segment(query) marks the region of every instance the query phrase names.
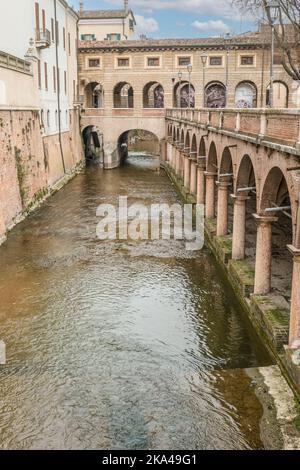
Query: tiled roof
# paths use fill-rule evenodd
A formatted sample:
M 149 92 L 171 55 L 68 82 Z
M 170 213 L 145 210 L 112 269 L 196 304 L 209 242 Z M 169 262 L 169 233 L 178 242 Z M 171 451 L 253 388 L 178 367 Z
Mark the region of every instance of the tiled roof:
M 101 19 L 120 18 L 125 18 L 128 16 L 128 12 L 124 10 L 85 10 L 83 11 L 79 11 L 78 14 L 80 19 Z
M 250 33 L 234 37 L 229 40 L 220 37 L 218 38 L 205 38 L 183 39 L 144 39 L 120 41 L 79 41 L 79 49 L 89 49 L 93 48 L 98 49 L 124 49 L 163 48 L 184 48 L 188 49 L 190 47 L 194 48 L 197 47 L 224 47 L 226 43 L 231 46 L 248 46 L 252 45 L 257 46 L 264 44 L 264 39 L 260 33 Z

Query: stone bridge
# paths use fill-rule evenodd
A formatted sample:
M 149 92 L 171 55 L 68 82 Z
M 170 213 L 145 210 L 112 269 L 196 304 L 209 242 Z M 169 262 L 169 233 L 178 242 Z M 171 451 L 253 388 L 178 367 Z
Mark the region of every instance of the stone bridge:
M 101 138 L 103 147 L 104 161 L 104 165 L 106 169 L 110 169 L 118 167 L 120 163 L 122 154 L 121 144 L 125 141 L 127 132 L 134 130 L 142 130 L 150 132 L 157 138 L 160 144 L 161 151 L 161 155 L 164 155 L 166 134 L 165 123 L 166 110 L 150 108 L 142 109 L 125 108 L 121 109 L 117 109 L 83 108 L 81 118 L 81 126 L 82 132 L 89 127 L 96 129 Z
M 213 249 L 226 265 L 230 277 L 247 303 L 273 351 L 280 351 L 282 347 L 288 345 L 287 352 L 300 347 L 300 208 L 299 204 L 300 190 L 300 112 L 293 110 L 207 110 L 168 109 L 166 113 L 166 130 L 167 136 L 166 167 L 188 198 L 205 205 L 206 221 L 206 230 Z

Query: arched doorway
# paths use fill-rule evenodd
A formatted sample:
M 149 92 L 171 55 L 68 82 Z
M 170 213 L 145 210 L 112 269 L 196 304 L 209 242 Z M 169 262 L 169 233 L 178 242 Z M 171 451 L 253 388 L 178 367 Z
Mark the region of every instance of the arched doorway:
M 146 108 L 164 108 L 164 90 L 161 84 L 157 82 L 149 82 L 149 83 L 145 85 L 143 92 L 143 107 Z
M 193 85 L 186 81 L 182 81 L 177 83 L 174 87 L 173 103 L 175 108 L 195 108 L 195 89 Z
M 288 87 L 284 82 L 278 81 L 274 81 L 273 88 L 273 107 L 278 108 L 288 108 L 288 102 L 289 98 L 288 93 Z M 267 89 L 266 98 L 266 102 L 267 106 L 270 106 L 270 84 Z
M 253 82 L 243 81 L 237 85 L 235 92 L 235 104 L 236 108 L 256 108 L 257 106 L 257 89 L 254 83 Z
M 226 89 L 225 85 L 220 82 L 213 82 L 209 84 L 208 84 L 205 89 L 205 106 L 208 108 L 225 108 L 226 104 Z
M 134 106 L 134 94 L 132 86 L 129 83 L 125 82 L 120 82 L 115 86 L 113 94 L 114 108 L 133 108 Z

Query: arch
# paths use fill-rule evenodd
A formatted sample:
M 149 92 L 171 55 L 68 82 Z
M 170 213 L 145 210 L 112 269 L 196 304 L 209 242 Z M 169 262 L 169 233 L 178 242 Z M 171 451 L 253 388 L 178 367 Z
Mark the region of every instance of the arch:
M 222 181 L 226 181 L 231 182 L 233 181 L 233 176 L 228 175 L 233 173 L 233 162 L 231 153 L 229 148 L 225 147 L 223 151 L 219 168 L 219 178 L 221 174 L 222 175 L 227 175 L 229 176 L 224 176 L 222 177 Z
M 174 86 L 173 93 L 173 106 L 176 108 L 189 108 L 187 107 L 195 108 L 195 90 L 194 86 L 187 81 L 181 81 L 176 83 Z M 189 91 L 190 89 L 190 93 L 189 95 Z
M 245 187 L 256 187 L 256 177 L 254 167 L 251 159 L 249 155 L 244 155 L 241 161 L 237 172 L 236 185 L 236 189 L 242 188 Z
M 207 171 L 209 172 L 216 173 L 217 171 L 217 164 L 218 166 L 217 157 L 217 153 L 216 146 L 214 142 L 212 142 L 210 146 L 207 161 Z
M 204 137 L 201 137 L 199 147 L 199 156 L 206 156 L 206 146 L 205 142 Z
M 260 204 L 260 211 L 264 212 L 266 208 L 274 207 L 274 205 L 280 206 L 283 205 L 290 205 L 290 195 L 287 181 L 281 169 L 276 166 L 271 169 L 268 174 L 265 181 L 262 192 Z
M 205 88 L 205 106 L 208 108 L 224 108 L 226 105 L 226 88 L 225 86 L 222 82 L 216 81 L 212 82 L 210 82 Z
M 178 144 L 180 141 L 180 129 L 178 126 L 177 131 L 177 137 L 176 138 Z
M 191 151 L 194 157 L 197 157 L 197 138 L 195 134 L 193 134 L 191 147 Z
M 182 128 L 181 132 L 180 141 L 183 145 L 185 141 L 184 131 Z
M 288 108 L 289 96 L 289 90 L 287 85 L 284 81 L 276 80 L 275 79 L 273 86 L 273 107 L 278 108 Z M 270 85 L 268 85 L 266 95 L 266 102 L 267 106 L 270 106 Z
M 187 131 L 185 139 L 185 148 L 190 148 L 190 133 L 191 132 Z
M 104 89 L 102 85 L 98 82 L 90 82 L 85 86 L 84 91 L 86 107 L 89 108 L 103 108 L 104 106 Z
M 85 127 L 82 132 L 83 141 L 84 145 L 84 149 L 85 157 L 87 161 L 91 161 L 95 160 L 100 157 L 101 145 L 98 133 L 94 127 L 94 126 L 90 125 L 90 126 Z
M 139 150 L 150 154 L 157 155 L 159 154 L 160 146 L 160 140 L 158 136 L 152 132 L 144 129 L 129 129 L 121 133 L 118 139 L 118 150 L 120 157 L 121 163 L 125 161 L 129 154 L 130 150 L 136 151 L 135 146 L 139 140 L 142 143 L 148 142 L 144 139 L 145 135 L 147 135 L 151 138 L 147 141 L 153 143 L 152 148 L 154 149 L 150 150 L 146 144 L 145 146 L 146 148 L 142 150 L 140 148 Z
M 143 107 L 146 108 L 164 108 L 164 90 L 162 86 L 159 82 L 149 82 L 144 86 L 143 93 Z
M 235 90 L 235 104 L 236 108 L 256 108 L 257 106 L 257 88 L 255 84 L 253 82 L 249 81 L 241 81 L 237 86 Z
M 113 92 L 113 96 L 114 108 L 133 108 L 134 106 L 134 92 L 132 86 L 127 82 L 119 82 L 114 88 Z

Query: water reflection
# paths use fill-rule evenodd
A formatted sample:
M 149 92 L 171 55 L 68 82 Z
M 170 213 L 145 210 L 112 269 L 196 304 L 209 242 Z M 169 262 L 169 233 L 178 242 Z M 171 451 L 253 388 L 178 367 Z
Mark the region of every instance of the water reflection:
M 11 233 L 8 242 L 0 248 L 0 313 L 1 337 L 7 344 L 8 365 L 0 370 L 0 448 L 5 449 L 61 449 L 167 449 L 260 448 L 259 425 L 262 410 L 242 368 L 269 364 L 269 359 L 244 317 L 229 288 L 222 279 L 207 248 L 199 253 L 185 252 L 184 243 L 163 241 L 150 242 L 99 242 L 96 237 L 96 208 L 102 202 L 116 203 L 119 195 L 129 195 L 129 202 L 138 200 L 148 204 L 163 201 L 169 203 L 179 201 L 174 189 L 165 175 L 157 173 L 157 160 L 148 156 L 132 155 L 123 168 L 107 172 L 95 167 L 87 169 Z

